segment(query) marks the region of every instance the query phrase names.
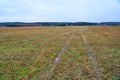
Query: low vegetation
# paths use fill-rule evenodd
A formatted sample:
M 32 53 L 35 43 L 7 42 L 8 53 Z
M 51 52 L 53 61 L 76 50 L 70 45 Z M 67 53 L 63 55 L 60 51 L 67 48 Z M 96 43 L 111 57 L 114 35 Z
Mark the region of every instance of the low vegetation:
M 120 27 L 114 27 L 116 26 L 112 27 L 20 27 L 8 28 L 10 27 L 4 28 L 0 28 L 0 80 L 96 80 L 97 77 L 94 72 L 93 66 L 90 61 L 88 56 L 88 52 L 86 51 L 85 46 L 84 40 L 81 34 L 82 33 L 85 37 L 87 40 L 89 46 L 96 61 L 96 63 L 101 74 L 100 77 L 101 80 L 119 80 L 120 78 L 120 31 Z M 53 68 L 53 70 L 49 73 L 51 74 L 47 74 L 47 70 L 49 70 L 49 66 L 51 65 L 54 60 L 59 54 L 60 49 L 64 46 L 69 39 L 73 33 L 74 31 L 74 35 L 70 42 L 65 48 L 62 55 L 61 54 L 60 58 Z

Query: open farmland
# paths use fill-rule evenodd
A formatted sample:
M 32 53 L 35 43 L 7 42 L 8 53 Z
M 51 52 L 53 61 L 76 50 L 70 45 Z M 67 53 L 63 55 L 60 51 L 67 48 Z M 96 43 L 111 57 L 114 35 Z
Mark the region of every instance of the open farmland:
M 0 28 L 0 80 L 116 80 L 120 79 L 120 27 L 104 27 L 100 26 L 102 27 L 28 27 L 4 28 Z

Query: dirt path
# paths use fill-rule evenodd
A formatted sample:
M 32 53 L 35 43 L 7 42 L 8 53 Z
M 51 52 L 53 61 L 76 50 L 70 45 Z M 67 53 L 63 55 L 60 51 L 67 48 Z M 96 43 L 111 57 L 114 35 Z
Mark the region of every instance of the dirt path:
M 80 33 L 84 42 L 85 50 L 87 51 L 89 59 L 93 67 L 94 72 L 96 77 L 96 80 L 102 80 L 101 77 L 101 72 L 100 71 L 96 60 L 90 47 L 85 36 L 85 34 L 84 36 L 82 32 Z

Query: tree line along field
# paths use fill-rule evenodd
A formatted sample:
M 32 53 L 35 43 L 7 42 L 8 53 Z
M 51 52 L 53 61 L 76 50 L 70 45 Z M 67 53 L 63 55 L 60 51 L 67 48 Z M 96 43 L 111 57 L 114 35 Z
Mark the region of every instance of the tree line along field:
M 99 27 L 93 26 L 95 27 L 76 27 L 72 26 L 74 27 L 28 27 L 0 28 L 0 80 L 119 80 L 120 78 L 120 27 L 114 27 L 116 26 L 108 27 L 102 27 L 104 26 Z

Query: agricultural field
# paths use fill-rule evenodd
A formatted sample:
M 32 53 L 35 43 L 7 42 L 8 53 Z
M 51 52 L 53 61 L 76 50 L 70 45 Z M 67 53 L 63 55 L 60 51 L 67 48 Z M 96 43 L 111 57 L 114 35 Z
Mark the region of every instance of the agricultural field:
M 105 27 L 101 26 L 99 27 L 93 26 L 95 27 L 74 27 L 76 26 L 71 27 L 67 26 L 69 27 L 13 27 L 15 28 L 6 27 L 0 28 L 0 80 L 120 80 L 120 28 L 119 26 Z

